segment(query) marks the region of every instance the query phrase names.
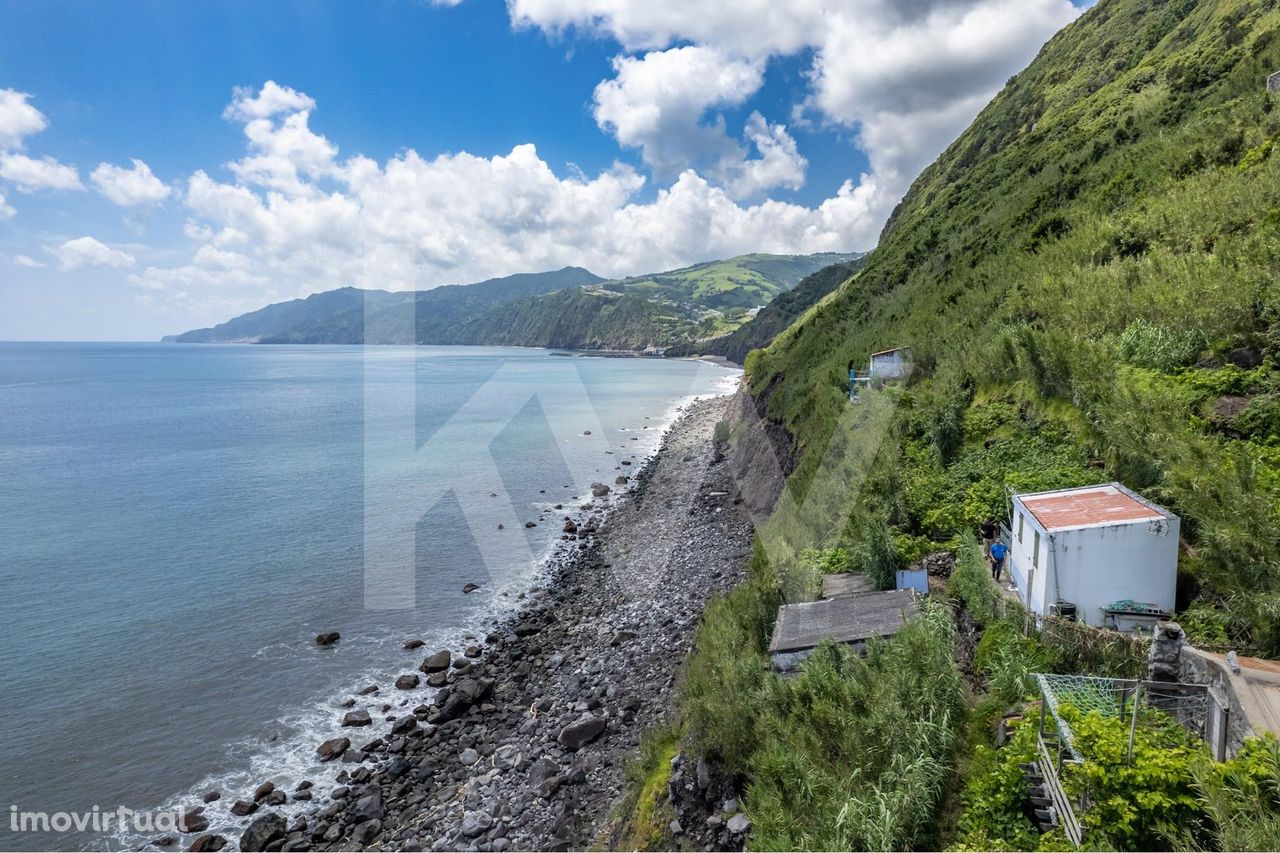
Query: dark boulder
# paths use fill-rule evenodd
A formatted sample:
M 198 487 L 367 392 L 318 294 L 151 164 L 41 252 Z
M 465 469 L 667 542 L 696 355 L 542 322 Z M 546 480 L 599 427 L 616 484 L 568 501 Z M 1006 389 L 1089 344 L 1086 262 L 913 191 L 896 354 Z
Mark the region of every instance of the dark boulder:
M 317 755 L 321 761 L 327 762 L 339 757 L 350 747 L 350 740 L 346 737 L 340 737 L 327 740 L 320 745 L 317 749 Z
M 226 845 L 226 840 L 223 836 L 216 834 L 205 834 L 196 838 L 192 843 L 188 849 L 197 853 L 209 853 L 223 849 Z
M 198 807 L 183 815 L 179 823 L 179 829 L 184 832 L 189 833 L 197 833 L 204 832 L 210 825 L 209 821 L 202 813 L 204 807 Z
M 600 735 L 606 729 L 607 721 L 605 717 L 588 715 L 564 727 L 557 736 L 558 743 L 567 750 L 577 751 Z
M 242 800 L 237 800 L 230 808 L 231 814 L 240 817 L 246 816 L 252 814 L 258 810 L 259 806 L 257 802 Z
M 256 818 L 241 835 L 239 846 L 241 851 L 265 851 L 273 842 L 283 838 L 286 832 L 286 822 L 284 817 L 275 813 L 269 813 Z
M 404 650 L 415 650 L 425 645 L 425 641 L 418 639 L 413 639 L 406 641 L 403 645 Z
M 416 674 L 411 673 L 400 675 L 395 682 L 395 688 L 403 690 L 408 690 L 418 688 L 420 681 L 420 677 Z
M 543 756 L 530 764 L 527 776 L 528 785 L 536 788 L 547 779 L 558 774 L 561 768 L 553 759 Z
M 361 727 L 371 725 L 371 716 L 367 710 L 360 709 L 351 711 L 344 715 L 342 722 L 342 727 Z
M 333 631 L 320 634 L 316 636 L 315 641 L 316 645 L 324 647 L 332 645 L 336 643 L 340 640 L 340 632 Z
M 369 785 L 362 795 L 358 797 L 348 813 L 348 817 L 353 824 L 382 818 L 385 810 L 380 788 L 376 785 Z
M 424 673 L 433 673 L 447 670 L 450 665 L 452 657 L 451 652 L 446 649 L 442 649 L 425 658 L 419 668 Z

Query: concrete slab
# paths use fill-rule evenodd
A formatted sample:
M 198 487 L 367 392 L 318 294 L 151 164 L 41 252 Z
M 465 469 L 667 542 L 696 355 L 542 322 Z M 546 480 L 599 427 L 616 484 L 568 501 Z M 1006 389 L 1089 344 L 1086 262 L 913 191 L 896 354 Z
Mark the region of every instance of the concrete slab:
M 769 650 L 771 654 L 795 652 L 814 648 L 827 637 L 843 643 L 861 643 L 871 638 L 893 636 L 918 612 L 917 597 L 911 590 L 894 590 L 885 592 L 783 606 L 779 611 Z
M 873 583 L 861 572 L 823 575 L 822 594 L 822 599 L 828 599 L 874 593 L 878 592 Z

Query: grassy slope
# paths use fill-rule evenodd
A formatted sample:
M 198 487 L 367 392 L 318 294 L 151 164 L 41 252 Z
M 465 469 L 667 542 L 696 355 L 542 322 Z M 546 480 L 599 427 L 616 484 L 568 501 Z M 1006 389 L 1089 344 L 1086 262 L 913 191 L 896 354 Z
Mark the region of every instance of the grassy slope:
M 459 328 L 454 342 L 578 349 L 639 349 L 660 344 L 679 332 L 683 324 L 659 305 L 632 295 L 621 295 L 578 288 L 572 288 L 541 296 L 518 300 L 464 324 Z
M 855 275 L 864 262 L 865 256 L 825 267 L 807 276 L 792 289 L 778 295 L 754 317 L 727 335 L 705 342 L 697 342 L 688 346 L 689 353 L 723 356 L 741 365 L 750 351 L 768 346 L 775 337 L 821 299 Z
M 1206 618 L 1211 629 L 1280 653 L 1280 548 L 1276 520 L 1280 459 L 1280 387 L 1272 358 L 1279 342 L 1280 168 L 1271 141 L 1280 130 L 1280 113 L 1263 80 L 1280 66 L 1280 14 L 1273 3 L 1236 0 L 1105 0 L 1053 39 L 910 189 L 862 272 L 747 362 L 754 390 L 768 395 L 768 412 L 792 430 L 802 455 L 790 485 L 802 495 L 816 475 L 827 443 L 846 408 L 846 370 L 877 348 L 912 345 L 924 379 L 906 393 L 885 452 L 905 474 L 875 481 L 874 503 L 898 540 L 924 536 L 938 539 L 1000 506 L 1004 485 L 1040 486 L 1046 457 L 1058 482 L 1115 477 L 1164 502 L 1183 515 L 1187 543 L 1180 589 L 1220 608 Z M 933 493 L 913 501 L 912 487 Z M 915 483 L 923 471 L 938 482 Z
M 833 253 L 793 256 L 758 254 L 744 255 L 720 261 L 713 261 L 663 273 L 618 280 L 603 285 L 614 291 L 702 309 L 748 309 L 765 305 L 777 295 L 794 287 L 805 277 L 826 266 L 848 260 L 851 256 Z
M 663 273 L 602 283 L 599 288 L 604 294 L 567 290 L 523 300 L 487 312 L 458 327 L 451 342 L 519 345 L 587 349 L 633 349 L 684 344 L 733 331 L 749 319 L 748 311 L 784 294 L 815 269 L 848 259 L 848 255 L 824 253 L 813 255 L 789 256 L 756 254 L 700 264 Z

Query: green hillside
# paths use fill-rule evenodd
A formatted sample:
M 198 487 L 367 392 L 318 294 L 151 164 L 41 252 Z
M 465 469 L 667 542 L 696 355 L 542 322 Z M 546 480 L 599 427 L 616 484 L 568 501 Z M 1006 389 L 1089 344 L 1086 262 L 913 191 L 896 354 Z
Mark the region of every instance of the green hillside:
M 792 431 L 802 455 L 792 483 L 802 491 L 814 477 L 836 423 L 847 408 L 847 368 L 877 349 L 909 344 L 920 368 L 919 382 L 903 393 L 891 443 L 881 451 L 900 473 L 859 510 L 889 527 L 901 545 L 919 536 L 941 541 L 1003 507 L 1006 487 L 1033 490 L 1115 478 L 1167 505 L 1184 518 L 1181 599 L 1209 636 L 1280 654 L 1280 541 L 1276 517 L 1280 483 L 1280 376 L 1274 368 L 1280 337 L 1280 169 L 1273 141 L 1280 127 L 1276 96 L 1265 91 L 1265 77 L 1280 66 L 1280 14 L 1271 2 L 1105 0 L 1053 39 L 913 185 L 860 275 L 748 364 L 754 389 L 769 392 L 768 411 Z
M 863 266 L 865 255 L 825 267 L 805 277 L 793 289 L 781 293 L 753 317 L 736 329 L 726 335 L 677 347 L 675 354 L 719 355 L 741 365 L 751 350 L 768 346 L 774 338 L 820 300 L 854 275 Z
M 814 270 L 848 261 L 853 255 L 823 253 L 805 256 L 747 255 L 652 275 L 604 282 L 583 293 L 558 292 L 495 309 L 458 328 L 452 343 L 505 344 L 580 349 L 641 350 L 652 347 L 676 347 L 681 354 L 700 351 L 699 341 L 725 336 L 751 322 L 756 309 L 784 296 Z
M 294 300 L 272 304 L 215 326 L 166 337 L 166 341 L 186 343 L 239 342 L 254 342 L 289 333 L 300 325 L 316 322 L 327 322 L 333 317 L 356 311 L 362 316 L 366 306 L 375 310 L 398 304 L 403 305 L 412 295 L 346 287 Z
M 726 260 L 709 262 L 663 273 L 616 280 L 603 285 L 608 289 L 680 306 L 704 310 L 730 311 L 737 309 L 747 310 L 765 305 L 777 295 L 794 287 L 805 277 L 824 267 L 850 260 L 854 255 L 833 253 L 797 256 L 757 254 L 745 255 Z
M 631 295 L 623 295 L 597 288 L 570 288 L 543 296 L 520 300 L 467 322 L 456 332 L 454 342 L 493 345 L 512 345 L 581 350 L 639 350 L 662 345 L 680 333 L 683 325 L 679 319 L 664 312 L 659 304 Z
M 1201 647 L 1280 656 L 1280 222 L 1280 111 L 1264 80 L 1280 67 L 1280 11 L 1273 0 L 1102 0 L 1048 43 L 910 189 L 860 273 L 823 298 L 746 364 L 751 390 L 771 423 L 766 430 L 731 430 L 728 451 L 746 453 L 748 473 L 762 464 L 760 433 L 776 443 L 788 485 L 773 516 L 760 527 L 746 582 L 707 609 L 680 691 L 680 739 L 726 777 L 741 780 L 750 849 L 1071 849 L 1060 827 L 1042 836 L 1032 825 L 1023 764 L 1035 757 L 1034 671 L 1136 677 L 1146 671 L 1146 642 L 1057 620 L 1026 620 L 994 587 L 972 534 L 981 518 L 1004 514 L 1009 489 L 1033 491 L 1117 479 L 1176 511 L 1182 518 L 1178 620 Z M 1066 705 L 1078 736 L 1099 751 L 1064 773 L 1070 797 L 1089 786 L 1085 849 L 1277 849 L 1280 845 L 1280 753 L 1272 740 L 1256 739 L 1231 763 L 1211 765 L 1200 742 L 1157 710 L 1128 723 Z M 955 553 L 958 566 L 944 590 L 963 610 L 930 601 L 921 619 L 864 656 L 827 644 L 791 679 L 771 674 L 767 650 L 778 603 L 811 599 L 822 572 L 857 571 L 890 586 L 895 571 L 938 549 Z M 918 369 L 910 382 L 848 398 L 848 371 L 878 349 L 910 345 Z M 1027 713 L 1009 746 L 991 743 L 1005 713 Z
M 467 285 L 452 285 L 398 295 L 395 301 L 366 303 L 344 311 L 307 316 L 286 329 L 261 338 L 262 343 L 350 344 L 405 344 L 415 342 L 426 344 L 455 344 L 459 325 L 483 312 L 501 308 L 515 301 L 565 288 L 597 283 L 603 280 L 581 267 L 567 267 L 541 273 L 518 274 Z

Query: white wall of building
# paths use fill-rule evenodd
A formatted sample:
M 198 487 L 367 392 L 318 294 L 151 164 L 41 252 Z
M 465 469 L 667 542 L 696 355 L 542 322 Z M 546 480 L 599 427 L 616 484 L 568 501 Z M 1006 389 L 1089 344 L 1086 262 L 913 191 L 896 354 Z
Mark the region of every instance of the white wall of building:
M 1124 599 L 1150 604 L 1172 613 L 1176 600 L 1176 579 L 1180 520 L 1171 514 L 1156 522 L 1140 521 L 1046 532 L 1015 495 L 1011 523 L 1012 539 L 1006 572 L 1022 594 L 1022 598 L 1032 612 L 1046 616 L 1058 600 L 1076 604 L 1078 620 L 1097 627 L 1103 624 L 1102 608 Z M 1019 538 L 1020 515 L 1023 534 Z
M 904 378 L 910 371 L 909 352 L 902 350 L 896 350 L 892 352 L 872 356 L 870 360 L 869 371 L 870 378 L 884 380 Z

